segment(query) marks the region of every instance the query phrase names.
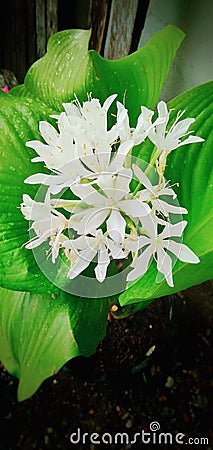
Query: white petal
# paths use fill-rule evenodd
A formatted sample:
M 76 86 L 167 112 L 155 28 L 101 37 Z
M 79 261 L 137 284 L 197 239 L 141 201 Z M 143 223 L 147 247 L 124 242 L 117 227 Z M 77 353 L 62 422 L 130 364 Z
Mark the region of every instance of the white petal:
M 90 232 L 96 230 L 106 219 L 109 213 L 109 209 L 105 208 L 100 209 L 99 207 L 95 208 L 90 208 L 89 210 L 85 210 L 81 213 L 75 214 L 71 217 L 69 223 L 71 228 L 75 230 L 80 234 L 82 234 Z
M 130 129 L 129 124 L 128 110 L 123 106 L 125 105 L 121 104 L 118 100 L 117 105 L 117 127 L 121 142 L 124 142 L 130 139 L 131 137 Z
M 38 140 L 33 140 L 31 141 L 27 141 L 26 143 L 26 147 L 32 148 L 37 152 L 39 156 L 43 158 L 49 151 L 51 146 L 42 142 Z
M 30 184 L 40 184 L 49 185 L 49 183 L 48 181 L 50 177 L 48 174 L 37 173 L 30 176 L 25 179 L 24 182 Z
M 129 151 L 130 151 L 134 144 L 133 140 L 129 139 L 131 140 L 128 140 L 124 142 L 119 146 L 117 150 L 117 154 L 122 154 L 127 155 Z
M 37 236 L 31 239 L 25 246 L 28 249 L 32 249 L 36 247 L 41 245 L 44 241 L 46 241 L 49 236 L 50 236 L 51 232 L 51 230 L 46 230 L 41 236 L 37 237 Z
M 134 260 L 134 269 L 129 273 L 127 277 L 127 281 L 133 281 L 144 275 L 148 269 L 149 263 L 153 255 L 153 248 L 151 245 L 147 247 L 141 255 Z
M 179 138 L 183 136 L 187 133 L 188 129 L 190 126 L 195 120 L 194 118 L 187 118 L 178 122 L 178 116 L 177 119 L 173 125 L 171 127 L 169 131 L 169 133 L 172 133 L 174 139 L 175 138 Z
M 142 248 L 149 244 L 150 246 L 150 238 L 149 238 L 146 236 L 142 236 L 144 235 L 140 236 L 139 237 L 139 242 L 138 244 L 139 248 Z
M 47 143 L 47 144 L 54 145 L 54 146 L 58 144 L 58 140 L 59 134 L 53 126 L 49 123 L 45 121 L 40 121 L 39 124 L 39 129 L 41 134 L 43 138 Z
M 137 124 L 135 129 L 133 132 L 134 145 L 137 145 L 143 142 L 147 136 L 149 131 L 152 126 L 153 128 L 152 119 L 154 112 L 150 110 L 144 106 L 142 106 L 141 109 L 141 113 L 138 118 Z
M 172 224 L 168 223 L 160 235 L 161 239 L 164 239 L 173 236 L 181 237 L 184 230 L 187 224 L 187 221 L 183 221 L 176 224 Z
M 116 154 L 110 164 L 110 172 L 115 171 L 119 172 L 121 169 L 124 163 L 126 157 L 129 152 L 132 148 L 134 144 L 135 143 L 131 140 L 129 140 L 124 142 L 119 146 L 119 147 L 116 153 Z
M 190 136 L 186 139 L 184 140 L 179 143 L 178 142 L 178 147 L 185 145 L 186 145 L 193 143 L 202 142 L 206 141 L 202 138 L 197 136 L 190 135 L 192 136 Z
M 118 201 L 123 198 L 123 197 L 129 193 L 129 185 L 132 178 L 132 170 L 130 169 L 124 169 L 119 172 L 117 177 L 116 177 L 114 190 L 113 197 L 116 201 Z
M 87 204 L 90 205 L 104 205 L 106 202 L 106 198 L 102 195 L 95 189 L 89 184 L 78 184 L 71 186 L 71 189 L 74 194 Z
M 150 237 L 151 239 L 155 239 L 157 236 L 158 222 L 156 217 L 149 214 L 149 215 L 144 216 L 140 219 L 142 224 L 142 226 L 147 233 Z
M 131 238 L 131 235 L 125 239 L 124 244 L 123 244 L 125 249 L 134 253 L 137 253 L 140 247 L 139 246 L 139 240 L 138 236 L 137 239 Z
M 118 210 L 114 209 L 113 211 L 112 209 L 110 216 L 107 221 L 107 230 L 109 234 L 109 235 L 114 241 L 119 243 L 124 241 L 124 237 L 126 225 L 126 222 Z
M 174 287 L 173 279 L 172 274 L 172 260 L 170 256 L 164 251 L 162 247 L 158 246 L 157 253 L 157 270 L 163 274 L 167 282 L 170 287 Z
M 92 261 L 95 256 L 97 252 L 95 250 L 88 248 L 90 249 L 86 249 L 78 253 L 78 258 L 74 264 L 70 269 L 67 274 L 68 278 L 72 279 L 76 277 L 89 266 L 90 262 Z
M 97 183 L 100 188 L 101 186 L 101 188 L 106 194 L 110 196 L 111 193 L 114 192 L 113 181 L 113 177 L 112 173 L 104 172 L 98 177 Z
M 110 251 L 110 255 L 111 255 L 113 259 L 121 259 L 126 258 L 126 254 L 115 242 L 108 238 L 106 238 L 108 247 Z
M 95 269 L 95 271 L 96 277 L 99 282 L 103 282 L 106 277 L 107 269 L 110 262 L 110 259 L 106 248 L 105 245 L 101 245 L 100 249 L 98 253 L 98 263 Z
M 104 103 L 102 109 L 103 107 L 103 109 L 106 113 L 117 96 L 117 94 L 113 94 L 107 98 Z
M 149 205 L 136 199 L 131 199 L 127 200 L 122 200 L 119 202 L 119 206 L 121 210 L 125 212 L 126 214 L 131 216 L 134 217 L 141 217 L 145 216 L 150 213 L 151 209 L 150 209 Z
M 173 198 L 173 199 L 177 198 L 177 194 L 173 191 L 173 189 L 168 187 L 164 187 L 160 188 L 159 192 L 157 189 L 157 186 L 155 186 L 155 191 L 156 197 L 158 193 L 158 196 L 166 195 L 174 197 Z
M 158 134 L 152 129 L 151 129 L 148 134 L 148 136 L 150 140 L 157 148 L 157 149 L 162 150 L 167 150 L 166 144 L 165 143 L 165 139 L 163 135 Z
M 138 179 L 150 192 L 154 192 L 154 189 L 150 181 L 143 171 L 137 166 L 134 163 L 133 166 L 133 170 L 135 174 Z
M 81 117 L 80 111 L 79 110 L 77 106 L 72 102 L 68 103 L 62 103 L 63 106 L 67 115 L 70 116 L 74 116 Z
M 164 101 L 160 101 L 158 104 L 157 108 L 158 110 L 158 114 L 159 118 L 165 118 L 165 122 L 162 123 L 156 126 L 157 132 L 162 135 L 164 135 L 166 130 L 166 128 L 169 118 L 169 114 L 167 106 L 165 102 Z
M 163 246 L 166 248 L 170 251 L 177 256 L 178 259 L 184 262 L 192 263 L 196 264 L 200 262 L 199 258 L 196 255 L 193 251 L 189 249 L 189 247 L 184 244 L 175 242 L 175 241 L 170 240 L 167 245 Z
M 187 214 L 188 212 L 185 208 L 167 203 L 166 201 L 159 199 L 158 200 L 154 200 L 152 203 L 155 210 L 158 211 L 162 212 L 165 216 L 168 216 L 168 213 L 179 214 Z

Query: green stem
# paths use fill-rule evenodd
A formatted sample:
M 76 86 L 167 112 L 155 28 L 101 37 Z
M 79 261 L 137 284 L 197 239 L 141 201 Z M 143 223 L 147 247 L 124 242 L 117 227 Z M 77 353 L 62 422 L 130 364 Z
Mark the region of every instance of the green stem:
M 159 149 L 154 150 L 152 154 L 150 162 L 144 173 L 146 174 L 144 175 L 148 175 L 148 174 L 152 168 L 155 164 L 161 152 Z M 136 194 L 141 187 L 143 185 L 139 182 L 135 189 L 133 193 L 133 196 L 136 195 Z
M 78 206 L 80 202 L 80 200 L 72 200 L 60 199 L 56 199 L 55 203 L 53 198 L 51 201 L 52 206 L 54 206 L 56 208 L 64 208 L 69 207 L 74 208 Z

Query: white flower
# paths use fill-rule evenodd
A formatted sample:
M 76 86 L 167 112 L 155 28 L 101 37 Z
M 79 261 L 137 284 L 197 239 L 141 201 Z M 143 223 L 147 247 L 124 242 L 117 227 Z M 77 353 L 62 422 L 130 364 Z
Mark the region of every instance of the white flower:
M 109 146 L 117 137 L 117 131 L 115 125 L 108 131 L 108 111 L 113 102 L 117 96 L 117 94 L 113 94 L 107 98 L 102 107 L 99 99 L 90 97 L 88 101 L 84 102 L 82 107 L 80 103 L 76 97 L 76 102 L 67 103 L 63 103 L 64 108 L 69 122 L 71 126 L 83 128 L 88 134 L 88 137 L 93 138 L 93 142 L 90 143 L 93 148 L 98 148 L 98 144 L 97 144 L 100 140 L 100 138 L 105 140 Z
M 27 142 L 26 146 L 33 148 L 39 156 L 32 159 L 32 162 L 39 162 L 43 161 L 45 165 L 52 173 L 51 175 L 43 173 L 38 173 L 28 177 L 25 181 L 25 183 L 34 184 L 41 184 L 49 186 L 51 193 L 55 194 L 61 191 L 64 187 L 68 187 L 80 177 L 78 176 L 86 176 L 87 172 L 79 161 L 79 150 L 78 143 L 74 142 L 72 135 L 66 128 L 62 133 L 58 133 L 54 127 L 47 122 L 42 121 L 39 125 L 40 133 L 43 138 L 46 142 L 46 144 L 36 140 Z
M 103 173 L 112 174 L 112 175 L 120 172 L 123 168 L 127 155 L 133 146 L 133 141 L 129 140 L 119 145 L 115 153 L 113 151 L 102 153 L 93 153 L 90 155 L 85 156 L 80 159 L 80 163 L 82 163 L 84 171 L 84 178 L 87 178 L 88 182 L 90 179 L 92 183 L 98 182 L 99 177 L 103 175 Z
M 199 137 L 190 135 L 187 139 L 180 140 L 190 134 L 188 130 L 190 126 L 195 120 L 194 118 L 190 118 L 179 120 L 185 111 L 180 114 L 178 113 L 175 121 L 168 131 L 166 129 L 169 119 L 169 114 L 166 103 L 164 101 L 160 101 L 157 107 L 158 111 L 158 117 L 162 122 L 155 124 L 155 127 L 150 128 L 148 135 L 149 138 L 161 152 L 165 152 L 167 153 L 183 145 L 198 142 L 202 142 L 205 140 Z
M 153 185 L 149 179 L 141 169 L 133 163 L 133 170 L 138 179 L 143 186 L 145 186 L 145 189 L 138 191 L 137 195 L 141 201 L 151 203 L 152 205 L 152 210 L 153 214 L 162 213 L 167 219 L 170 213 L 177 214 L 186 214 L 189 212 L 185 208 L 169 203 L 164 199 L 160 197 L 164 196 L 168 196 L 175 200 L 177 196 L 172 188 L 168 187 L 168 183 L 164 180 L 159 180 L 158 184 Z
M 200 260 L 187 246 L 176 241 L 182 234 L 187 222 L 181 222 L 174 225 L 170 224 L 171 214 L 186 214 L 187 210 L 173 203 L 177 196 L 165 180 L 164 175 L 167 154 L 175 148 L 193 142 L 200 142 L 204 140 L 196 136 L 187 136 L 189 127 L 194 119 L 179 120 L 182 114 L 177 116 L 175 123 L 167 130 L 169 115 L 166 104 L 162 101 L 158 105 L 158 118 L 152 123 L 154 112 L 142 105 L 135 129 L 130 127 L 128 111 L 121 103 L 117 101 L 117 115 L 113 126 L 108 128 L 108 113 L 117 95 L 110 95 L 101 106 L 99 99 L 91 97 L 81 105 L 77 98 L 74 102 L 63 104 L 65 111 L 56 116 L 58 129 L 54 128 L 50 123 L 42 121 L 39 125 L 40 134 L 44 141 L 29 141 L 26 145 L 34 149 L 38 155 L 31 161 L 44 163 L 46 173 L 38 173 L 26 178 L 25 183 L 46 185 L 48 189 L 44 201 L 35 201 L 25 193 L 21 207 L 21 211 L 26 220 L 30 220 L 34 237 L 25 244 L 26 248 L 33 249 L 48 239 L 53 263 L 55 263 L 61 248 L 71 265 L 68 274 L 69 279 L 74 278 L 84 271 L 96 257 L 95 276 L 99 282 L 104 282 L 111 259 L 120 259 L 131 255 L 133 269 L 129 274 L 127 280 L 134 280 L 144 274 L 153 258 L 157 261 L 157 268 L 163 275 L 169 285 L 173 287 L 171 254 L 186 262 L 196 263 Z M 145 173 L 135 165 L 129 168 L 129 157 L 133 146 L 142 143 L 148 137 L 158 147 L 151 159 L 151 164 L 156 163 L 159 180 L 153 185 Z M 130 190 L 132 179 L 132 167 L 139 182 L 134 192 Z M 53 198 L 53 196 L 67 187 L 66 198 Z M 59 210 L 65 211 L 65 216 Z
M 128 111 L 121 102 L 117 102 L 117 125 L 116 125 L 121 142 L 124 142 L 128 140 L 133 140 L 133 145 L 137 145 L 141 143 L 145 140 L 149 133 L 152 128 L 159 123 L 165 121 L 165 118 L 157 118 L 153 124 L 152 122 L 152 118 L 155 112 L 149 109 L 144 106 L 141 106 L 141 113 L 138 117 L 136 128 L 130 128 L 129 121 Z
M 98 229 L 94 235 L 88 235 L 90 236 L 83 235 L 71 241 L 67 241 L 63 244 L 66 251 L 66 254 L 71 261 L 71 266 L 67 276 L 72 279 L 79 275 L 83 271 L 87 268 L 97 255 L 97 264 L 95 268 L 95 273 L 96 277 L 99 282 L 103 282 L 106 277 L 107 269 L 110 263 L 110 256 L 114 259 L 121 259 L 126 257 L 126 255 L 115 242 L 103 235 L 102 229 Z
M 52 241 L 53 253 L 53 263 L 55 260 L 55 255 L 58 253 L 56 248 L 60 237 L 63 232 L 68 226 L 68 222 L 65 216 L 61 213 L 56 210 L 51 206 L 50 199 L 50 193 L 48 190 L 44 202 L 39 202 L 32 200 L 30 196 L 26 194 L 23 195 L 23 202 L 21 205 L 21 210 L 26 220 L 29 220 L 33 222 L 29 230 L 34 230 L 35 236 L 28 242 L 25 245 L 27 249 L 32 249 L 40 245 L 50 237 L 51 237 Z
M 75 214 L 72 215 L 69 222 L 70 227 L 77 231 L 80 234 L 87 233 L 97 229 L 107 218 L 107 231 L 110 237 L 117 242 L 123 242 L 126 226 L 126 219 L 122 216 L 127 215 L 132 218 L 149 214 L 150 210 L 149 206 L 141 201 L 130 196 L 129 185 L 132 177 L 132 173 L 131 169 L 123 169 L 117 176 L 113 176 L 110 174 L 103 174 L 101 179 L 100 177 L 98 183 L 101 190 L 97 191 L 93 186 L 85 184 L 86 185 L 78 184 L 72 187 L 72 192 L 82 200 L 83 206 L 78 207 Z M 85 204 L 90 206 L 85 209 Z
M 107 128 L 107 116 L 108 110 L 117 95 L 109 96 L 101 107 L 99 99 L 91 99 L 81 105 L 77 101 L 77 106 L 73 103 L 64 104 L 65 111 L 58 116 L 54 116 L 58 121 L 59 132 L 50 124 L 44 121 L 40 122 L 39 127 L 40 133 L 46 144 L 36 140 L 27 142 L 26 145 L 34 149 L 39 156 L 32 159 L 33 162 L 44 162 L 46 167 L 53 173 L 50 175 L 42 173 L 38 173 L 28 177 L 24 182 L 31 184 L 39 184 L 41 183 L 50 187 L 50 192 L 56 194 L 66 187 L 70 187 L 74 183 L 82 177 L 94 180 L 104 171 L 115 173 L 122 169 L 126 157 L 134 144 L 131 139 L 119 145 L 115 154 L 112 147 L 118 138 L 118 130 L 115 124 L 109 131 Z
M 173 225 L 169 223 L 165 226 L 162 232 L 158 235 L 158 224 L 150 215 L 142 219 L 142 225 L 147 231 L 147 236 L 140 236 L 139 241 L 138 248 L 142 250 L 142 253 L 133 260 L 133 270 L 127 275 L 127 281 L 133 281 L 145 274 L 153 257 L 157 263 L 157 270 L 162 273 L 170 287 L 174 287 L 172 272 L 172 259 L 168 252 L 170 252 L 176 256 L 180 260 L 184 262 L 194 263 L 194 264 L 199 262 L 199 258 L 184 244 L 176 242 L 171 238 L 176 237 L 181 237 L 187 222 L 183 221 Z

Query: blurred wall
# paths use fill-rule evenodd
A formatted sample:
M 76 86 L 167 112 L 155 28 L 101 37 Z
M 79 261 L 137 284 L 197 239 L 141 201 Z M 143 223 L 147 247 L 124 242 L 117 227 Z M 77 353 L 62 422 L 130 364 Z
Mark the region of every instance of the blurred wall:
M 213 79 L 213 0 L 150 0 L 150 2 L 144 27 L 139 44 L 139 48 L 143 46 L 150 38 L 153 34 L 169 24 L 177 25 L 187 34 L 179 50 L 162 93 L 161 98 L 168 100 L 176 95 L 197 85 Z

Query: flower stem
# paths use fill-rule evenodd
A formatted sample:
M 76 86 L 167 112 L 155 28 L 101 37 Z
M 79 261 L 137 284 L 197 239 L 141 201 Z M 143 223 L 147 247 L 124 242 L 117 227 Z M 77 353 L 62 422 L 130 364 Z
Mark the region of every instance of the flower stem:
M 156 149 L 153 150 L 153 151 L 149 165 L 147 167 L 144 172 L 146 176 L 148 174 L 153 166 L 154 166 L 161 152 L 158 148 Z M 135 189 L 133 193 L 133 196 L 136 195 L 136 194 L 141 187 L 143 185 L 139 182 Z

